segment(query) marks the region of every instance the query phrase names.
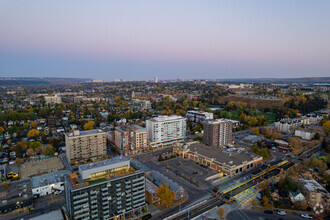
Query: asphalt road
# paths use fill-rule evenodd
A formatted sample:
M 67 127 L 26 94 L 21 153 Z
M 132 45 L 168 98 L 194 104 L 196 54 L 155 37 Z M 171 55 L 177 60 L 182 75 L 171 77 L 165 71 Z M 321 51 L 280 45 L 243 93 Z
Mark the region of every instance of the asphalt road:
M 249 210 L 236 210 L 232 211 L 226 216 L 228 220 L 229 219 L 249 220 L 261 220 L 259 219 L 268 220 L 278 220 L 282 219 L 293 220 L 302 220 L 303 218 L 298 215 L 291 215 L 281 216 L 274 212 L 274 214 L 265 214 L 264 212 Z

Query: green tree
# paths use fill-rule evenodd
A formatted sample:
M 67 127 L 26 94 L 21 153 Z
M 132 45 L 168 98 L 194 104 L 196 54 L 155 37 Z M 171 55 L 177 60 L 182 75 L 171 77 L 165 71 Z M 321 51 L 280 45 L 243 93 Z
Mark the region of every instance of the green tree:
M 46 146 L 42 148 L 42 154 L 46 156 L 53 156 L 55 152 L 54 147 L 52 145 L 48 144 Z
M 25 130 L 29 128 L 29 127 L 28 123 L 24 123 L 23 125 L 23 129 L 25 129 Z
M 5 130 L 4 129 L 1 125 L 0 127 L 0 134 L 3 134 Z
M 41 143 L 38 141 L 34 141 L 36 142 L 31 142 L 30 144 L 30 148 L 34 150 L 35 151 L 39 148 L 41 147 Z
M 286 176 L 282 185 L 283 190 L 287 192 L 290 191 L 295 191 L 293 192 L 297 191 L 298 187 L 298 184 L 291 178 L 287 176 L 287 178 Z

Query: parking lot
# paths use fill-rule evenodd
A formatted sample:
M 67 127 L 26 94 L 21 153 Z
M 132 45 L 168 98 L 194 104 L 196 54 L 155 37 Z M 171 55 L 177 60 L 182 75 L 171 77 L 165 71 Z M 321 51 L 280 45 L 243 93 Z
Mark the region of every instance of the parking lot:
M 174 159 L 162 162 L 164 165 L 166 162 L 168 169 L 169 169 L 174 172 L 176 172 L 179 176 L 184 178 L 185 179 L 189 182 L 191 181 L 189 180 L 197 181 L 199 186 L 197 187 L 206 189 L 212 186 L 211 181 L 206 181 L 206 178 L 213 175 L 217 174 L 218 172 L 209 168 L 203 167 L 191 160 L 187 159 L 179 158 L 175 158 L 177 159 Z
M 64 169 L 64 165 L 59 157 L 53 157 L 51 158 L 43 159 L 29 162 L 25 163 L 20 166 L 20 176 L 22 179 L 41 174 L 52 172 L 59 170 Z

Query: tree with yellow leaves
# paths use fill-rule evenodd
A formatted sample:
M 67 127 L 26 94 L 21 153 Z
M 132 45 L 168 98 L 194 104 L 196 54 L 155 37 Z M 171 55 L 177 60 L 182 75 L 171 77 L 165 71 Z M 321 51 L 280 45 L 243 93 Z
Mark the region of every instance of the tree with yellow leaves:
M 291 147 L 291 148 L 296 149 L 300 149 L 302 146 L 302 144 L 299 138 L 297 137 L 290 137 L 289 139 L 289 143 Z
M 30 125 L 32 128 L 36 128 L 37 126 L 37 122 L 35 121 L 36 122 L 31 122 Z
M 324 131 L 326 134 L 327 136 L 330 132 L 330 120 L 326 120 L 328 121 L 324 122 L 322 126 Z
M 160 186 L 156 189 L 156 195 L 158 195 L 160 199 L 160 202 L 161 204 L 166 206 L 167 207 L 171 206 L 171 205 L 175 198 L 175 193 L 170 190 L 167 184 L 164 184 Z
M 217 214 L 222 218 L 223 218 L 225 214 L 225 210 L 223 208 L 219 208 L 217 211 Z
M 27 137 L 37 137 L 35 136 L 39 135 L 40 131 L 36 129 L 32 129 L 27 133 Z
M 92 130 L 94 126 L 95 122 L 93 121 L 89 121 L 88 123 L 84 125 L 84 130 Z

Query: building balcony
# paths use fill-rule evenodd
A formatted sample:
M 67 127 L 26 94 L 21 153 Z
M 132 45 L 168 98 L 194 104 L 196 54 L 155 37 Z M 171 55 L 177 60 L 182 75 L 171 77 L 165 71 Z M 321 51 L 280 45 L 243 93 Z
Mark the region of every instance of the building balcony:
M 135 188 L 133 188 L 133 192 L 138 190 L 145 189 L 145 187 L 146 186 L 142 185 L 140 186 L 139 186 Z
M 87 208 L 79 209 L 81 210 L 74 211 L 74 215 L 84 212 L 89 211 L 89 210 L 88 206 Z
M 89 206 L 88 201 L 87 203 L 79 204 L 81 205 L 74 206 L 74 210 L 79 210 L 77 209 L 88 207 Z
M 135 208 L 145 205 L 145 201 L 135 204 L 133 204 L 133 208 Z
M 75 219 L 78 219 L 82 218 L 83 220 L 84 217 L 88 217 L 87 219 L 89 219 L 89 217 L 89 213 L 83 213 L 85 214 L 77 215 L 76 214 Z
M 108 188 L 107 187 L 103 187 L 102 189 L 101 187 L 102 192 L 107 191 L 108 191 Z
M 78 200 L 77 200 L 72 203 L 75 205 L 81 203 L 86 202 L 90 199 L 87 198 L 82 199 Z
M 88 193 L 83 193 L 85 194 L 77 195 L 73 196 L 73 200 L 74 200 L 86 197 L 88 196 Z
M 141 190 L 140 190 L 133 192 L 133 196 L 137 195 L 138 194 L 144 193 L 145 190 L 143 189 Z
M 144 193 L 140 193 L 142 194 L 133 195 L 133 200 L 135 200 L 141 197 L 145 197 L 145 194 Z
M 133 184 L 134 183 L 138 181 L 140 181 L 144 180 L 144 176 L 142 176 L 140 177 L 132 180 Z
M 139 203 L 143 201 L 145 201 L 145 197 L 135 200 L 133 200 L 133 204 L 135 204 Z

